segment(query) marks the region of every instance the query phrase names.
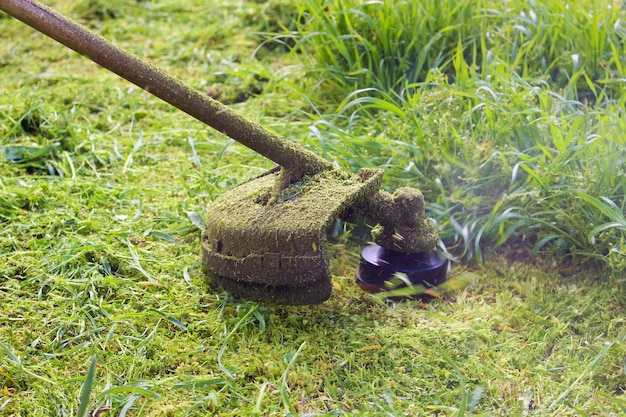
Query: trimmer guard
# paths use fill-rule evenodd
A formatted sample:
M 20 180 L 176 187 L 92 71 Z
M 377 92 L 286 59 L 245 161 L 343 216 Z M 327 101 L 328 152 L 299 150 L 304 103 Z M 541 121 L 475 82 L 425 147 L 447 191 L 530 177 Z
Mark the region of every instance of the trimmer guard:
M 210 206 L 206 221 L 207 227 L 202 236 L 203 261 L 211 281 L 231 293 L 245 298 L 284 304 L 307 304 L 320 303 L 329 298 L 332 290 L 330 269 L 326 253 L 326 232 L 329 226 L 353 207 L 379 191 L 384 170 L 374 169 L 362 169 L 356 176 L 337 170 L 322 171 L 311 177 L 306 177 L 282 191 L 275 202 L 271 201 L 279 174 L 279 170 L 273 170 L 228 191 L 215 200 Z

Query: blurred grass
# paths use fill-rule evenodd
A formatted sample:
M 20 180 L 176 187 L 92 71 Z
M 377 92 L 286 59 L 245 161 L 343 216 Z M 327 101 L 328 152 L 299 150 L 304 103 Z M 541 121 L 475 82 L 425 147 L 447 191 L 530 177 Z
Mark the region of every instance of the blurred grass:
M 366 165 L 385 167 L 393 185 L 408 184 L 422 188 L 431 201 L 430 211 L 441 227 L 444 240 L 467 260 L 510 242 L 524 242 L 536 251 L 571 256 L 578 261 L 601 261 L 620 272 L 625 267 L 626 207 L 624 97 L 623 50 L 624 46 L 623 9 L 615 2 L 586 2 L 584 7 L 570 7 L 568 2 L 432 2 L 324 2 L 312 0 L 301 5 L 295 52 L 307 58 L 307 70 L 315 74 L 313 87 L 324 86 L 318 95 L 312 87 L 310 97 L 325 98 L 326 107 L 313 114 L 312 136 L 326 157 L 354 170 Z
M 334 296 L 322 305 L 297 308 L 259 305 L 216 292 L 204 284 L 198 245 L 200 219 L 210 201 L 225 190 L 267 168 L 272 164 L 0 13 L 0 289 L 0 414 L 13 416 L 90 414 L 96 416 L 275 415 L 617 415 L 626 412 L 624 357 L 624 169 L 621 8 L 601 2 L 570 10 L 564 3 L 444 3 L 438 16 L 435 2 L 421 2 L 408 18 L 434 13 L 417 36 L 402 28 L 406 4 L 369 2 L 360 13 L 350 12 L 361 3 L 302 3 L 123 1 L 49 2 L 128 49 L 344 167 L 385 166 L 387 188 L 408 184 L 422 188 L 451 251 L 468 258 L 483 255 L 485 264 L 455 265 L 453 279 L 469 284 L 427 304 L 412 301 L 383 303 L 358 291 L 353 279 L 359 248 L 343 239 L 331 247 Z M 361 63 L 375 63 L 382 53 L 395 53 L 391 72 L 381 66 L 376 79 L 360 70 L 329 69 L 301 37 L 333 27 L 339 12 L 344 30 L 388 17 L 386 46 Z M 422 66 L 403 78 L 414 49 L 399 48 L 394 34 L 430 40 Z M 589 61 L 592 26 L 598 28 L 598 73 Z M 565 264 L 561 255 L 603 260 L 607 270 L 591 263 Z M 321 29 L 313 27 L 315 10 L 326 12 Z M 345 49 L 365 54 L 363 44 Z M 337 41 L 320 34 L 308 39 Z M 371 30 L 364 39 L 380 40 Z

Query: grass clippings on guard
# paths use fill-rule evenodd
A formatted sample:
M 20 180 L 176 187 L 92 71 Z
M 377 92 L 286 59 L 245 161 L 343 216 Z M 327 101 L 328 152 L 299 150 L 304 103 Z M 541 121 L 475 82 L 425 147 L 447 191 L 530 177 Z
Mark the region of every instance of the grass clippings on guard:
M 385 187 L 415 186 L 425 193 L 428 215 L 437 219 L 442 237 L 452 255 L 478 263 L 454 264 L 450 287 L 430 303 L 382 301 L 360 291 L 354 282 L 360 244 L 341 235 L 329 248 L 333 274 L 333 297 L 320 306 L 276 307 L 241 300 L 206 287 L 200 256 L 200 230 L 207 205 L 226 190 L 269 169 L 271 163 L 5 15 L 0 13 L 0 288 L 0 415 L 184 416 L 190 415 L 618 415 L 626 413 L 624 278 L 626 242 L 624 162 L 624 10 L 614 1 L 587 2 L 574 7 L 556 0 L 538 4 L 519 2 L 420 2 L 421 8 L 405 10 L 412 2 L 222 2 L 112 1 L 83 0 L 70 4 L 51 0 L 49 4 L 190 84 L 346 169 L 385 167 Z

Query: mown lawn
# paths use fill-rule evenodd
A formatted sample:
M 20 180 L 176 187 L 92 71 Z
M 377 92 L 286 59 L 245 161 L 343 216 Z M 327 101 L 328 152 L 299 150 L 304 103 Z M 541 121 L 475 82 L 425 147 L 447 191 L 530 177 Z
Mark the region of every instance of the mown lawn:
M 353 281 L 362 239 L 351 237 L 350 227 L 331 244 L 334 296 L 322 305 L 294 307 L 271 306 L 234 298 L 207 285 L 201 263 L 198 220 L 216 196 L 273 164 L 4 14 L 0 14 L 0 385 L 0 414 L 10 416 L 138 416 L 233 415 L 437 415 L 614 416 L 626 414 L 626 259 L 626 161 L 623 12 L 618 2 L 598 1 L 575 8 L 564 2 L 388 2 L 241 2 L 80 0 L 71 2 L 51 1 L 47 3 L 132 52 L 344 168 L 386 167 L 385 189 L 406 185 L 422 188 L 454 263 L 451 290 L 433 301 L 385 302 L 362 292 Z

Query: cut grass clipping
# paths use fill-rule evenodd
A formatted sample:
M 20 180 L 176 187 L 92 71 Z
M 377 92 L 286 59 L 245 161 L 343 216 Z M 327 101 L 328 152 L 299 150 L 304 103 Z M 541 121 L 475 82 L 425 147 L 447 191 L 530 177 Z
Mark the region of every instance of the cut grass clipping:
M 49 1 L 50 5 L 273 130 L 292 139 L 346 169 L 384 167 L 386 189 L 412 185 L 424 191 L 430 216 L 437 220 L 444 243 L 456 259 L 449 287 L 438 289 L 432 302 L 395 301 L 362 293 L 353 281 L 360 251 L 360 227 L 336 229 L 332 246 L 333 296 L 323 305 L 300 307 L 267 306 L 235 298 L 204 285 L 199 239 L 205 211 L 217 195 L 271 167 L 271 163 L 8 17 L 0 13 L 0 261 L 0 415 L 15 416 L 357 415 L 546 415 L 581 416 L 626 414 L 626 349 L 624 271 L 626 267 L 624 73 L 624 12 L 617 2 L 510 1 L 330 2 L 130 1 Z

